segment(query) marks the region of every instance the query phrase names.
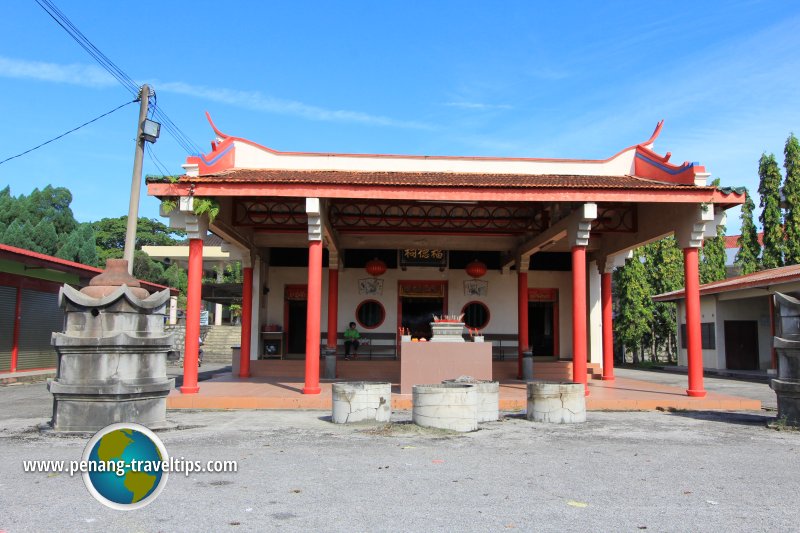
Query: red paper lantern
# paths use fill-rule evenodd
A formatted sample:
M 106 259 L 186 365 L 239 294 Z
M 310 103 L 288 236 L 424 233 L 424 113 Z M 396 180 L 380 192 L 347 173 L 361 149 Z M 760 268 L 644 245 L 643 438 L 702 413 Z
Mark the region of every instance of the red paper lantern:
M 476 259 L 467 265 L 465 269 L 467 274 L 474 278 L 479 278 L 485 275 L 487 271 L 487 266 L 482 262 Z
M 376 258 L 366 263 L 365 269 L 370 276 L 374 277 L 378 277 L 384 274 L 387 270 L 387 266 L 383 260 Z

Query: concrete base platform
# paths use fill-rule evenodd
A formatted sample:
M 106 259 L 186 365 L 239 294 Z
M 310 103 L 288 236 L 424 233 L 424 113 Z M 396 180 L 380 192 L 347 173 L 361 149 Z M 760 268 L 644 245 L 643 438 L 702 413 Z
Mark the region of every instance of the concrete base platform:
M 167 398 L 167 409 L 331 409 L 331 385 L 334 380 L 323 381 L 320 385 L 322 390 L 318 395 L 302 395 L 303 381 L 294 377 L 257 377 L 246 379 L 235 378 L 228 374 L 200 383 L 200 392 L 196 394 L 183 394 L 174 389 Z M 614 381 L 590 380 L 589 385 L 590 394 L 586 399 L 587 410 L 631 411 L 636 410 L 722 410 L 733 411 L 762 409 L 759 400 L 709 392 L 705 398 L 687 397 L 684 387 L 676 387 L 645 381 L 619 377 Z M 527 402 L 526 383 L 518 380 L 500 379 L 500 411 L 525 411 Z M 399 384 L 395 381 L 393 387 L 392 410 L 410 410 L 412 406 L 412 395 L 399 394 Z
M 56 374 L 55 368 L 50 369 L 26 370 L 15 372 L 6 372 L 0 373 L 0 385 L 41 381 L 43 381 L 49 378 L 54 378 Z

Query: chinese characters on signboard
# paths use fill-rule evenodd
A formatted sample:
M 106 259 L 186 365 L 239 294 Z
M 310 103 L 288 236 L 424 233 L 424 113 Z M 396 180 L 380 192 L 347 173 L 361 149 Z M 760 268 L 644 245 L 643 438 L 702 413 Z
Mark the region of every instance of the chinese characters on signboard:
M 409 266 L 427 266 L 443 268 L 447 265 L 447 252 L 440 249 L 432 249 L 423 248 L 419 249 L 399 249 L 400 263 L 401 268 Z

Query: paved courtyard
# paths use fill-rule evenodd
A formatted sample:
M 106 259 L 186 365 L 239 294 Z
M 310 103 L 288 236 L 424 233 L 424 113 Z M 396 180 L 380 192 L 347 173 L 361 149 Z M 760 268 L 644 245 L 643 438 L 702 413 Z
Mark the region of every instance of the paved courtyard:
M 767 410 L 735 413 L 677 411 L 623 412 L 590 412 L 587 424 L 564 426 L 530 423 L 518 414 L 483 426 L 479 431 L 465 435 L 417 428 L 409 423 L 410 412 L 395 412 L 392 426 L 335 426 L 328 421 L 328 411 L 170 411 L 168 418 L 179 427 L 159 434 L 171 455 L 192 460 L 238 460 L 237 473 L 171 475 L 163 492 L 153 504 L 139 511 L 123 512 L 106 509 L 88 494 L 81 479 L 64 474 L 22 473 L 22 459 L 79 459 L 87 438 L 42 436 L 33 426 L 49 417 L 50 403 L 43 383 L 0 387 L 0 452 L 3 458 L 0 480 L 0 531 L 260 531 L 276 529 L 291 531 L 634 531 L 796 531 L 800 513 L 796 500 L 799 489 L 800 432 L 768 428 L 776 413 Z M 707 387 L 741 384 L 734 393 L 769 395 L 765 384 L 708 379 Z M 669 375 L 652 379 L 674 379 Z

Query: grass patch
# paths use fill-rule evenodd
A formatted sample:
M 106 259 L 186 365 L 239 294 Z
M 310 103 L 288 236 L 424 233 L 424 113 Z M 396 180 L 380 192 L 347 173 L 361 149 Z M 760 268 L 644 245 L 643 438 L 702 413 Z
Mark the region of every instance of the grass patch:
M 784 414 L 784 416 L 777 418 L 773 422 L 769 422 L 767 425 L 768 428 L 778 431 L 791 431 L 796 432 L 800 431 L 800 426 L 788 423 L 787 417 Z

